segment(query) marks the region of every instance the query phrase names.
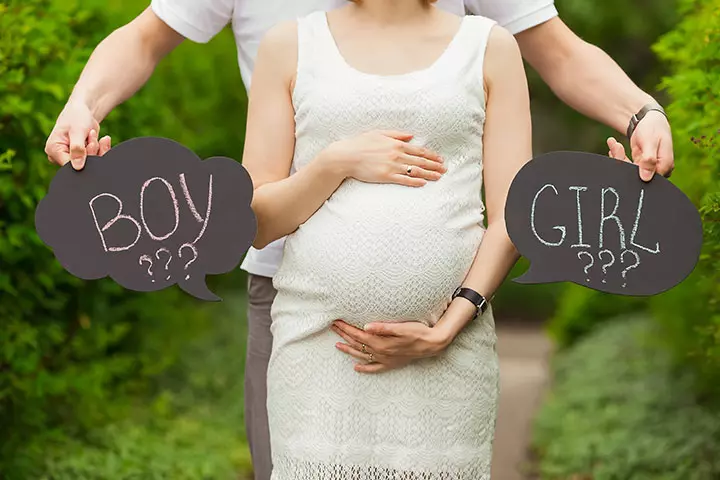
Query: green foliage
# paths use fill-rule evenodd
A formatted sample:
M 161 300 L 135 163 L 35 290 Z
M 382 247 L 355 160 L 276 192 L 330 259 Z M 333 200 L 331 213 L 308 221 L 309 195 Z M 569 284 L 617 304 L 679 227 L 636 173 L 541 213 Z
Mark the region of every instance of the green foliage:
M 44 478 L 37 470 L 45 458 L 55 463 L 45 465 L 68 473 L 51 478 L 116 478 L 104 475 L 92 477 L 81 469 L 73 470 L 67 462 L 111 462 L 120 459 L 132 469 L 129 446 L 157 453 L 156 463 L 197 472 L 196 478 L 205 478 L 203 467 L 188 464 L 193 454 L 215 464 L 216 457 L 167 440 L 144 422 L 115 428 L 114 423 L 135 417 L 138 404 L 156 403 L 165 394 L 155 387 L 167 370 L 175 367 L 190 341 L 213 327 L 212 318 L 219 307 L 202 306 L 176 288 L 151 294 L 135 294 L 124 290 L 111 281 L 81 282 L 64 271 L 34 232 L 34 211 L 56 170 L 43 153 L 46 137 L 93 47 L 117 25 L 108 18 L 126 7 L 125 20 L 140 12 L 140 8 L 118 3 L 47 0 L 10 0 L 0 4 L 0 323 L 0 474 L 4 478 Z M 103 122 L 103 133 L 111 134 L 115 142 L 141 135 L 162 135 L 182 141 L 203 156 L 220 155 L 240 156 L 244 121 L 244 97 L 237 69 L 216 68 L 218 64 L 236 62 L 231 32 L 225 32 L 200 55 L 185 46 L 160 69 L 146 90 Z M 195 415 L 190 419 L 179 418 L 166 431 L 213 430 L 206 417 Z M 242 427 L 228 422 L 225 432 Z M 226 445 L 242 445 L 242 437 Z M 102 452 L 108 450 L 118 455 L 103 457 Z M 237 282 L 241 275 L 229 275 L 230 281 Z M 51 452 L 63 451 L 55 460 Z M 191 478 L 172 475 L 162 478 Z
M 549 326 L 549 333 L 558 346 L 563 348 L 571 345 L 592 331 L 608 319 L 623 313 L 647 310 L 648 300 L 642 297 L 626 297 L 599 292 L 577 285 L 570 285 L 566 289 Z
M 230 296 L 228 291 L 224 305 L 213 307 L 213 327 L 187 344 L 176 362 L 153 382 L 154 394 L 151 398 L 139 398 L 125 419 L 112 424 L 97 426 L 76 437 L 61 436 L 36 440 L 35 446 L 16 452 L 28 460 L 23 470 L 5 471 L 7 480 L 43 479 L 54 480 L 97 479 L 130 480 L 146 478 L 189 480 L 198 479 L 228 479 L 247 478 L 252 469 L 243 429 L 243 385 L 244 355 L 240 355 L 246 336 L 246 300 L 244 296 Z
M 720 64 L 720 0 L 683 0 L 680 7 L 684 17 L 677 29 L 663 37 L 655 47 L 657 54 L 670 65 L 672 74 L 663 80 L 662 86 L 667 89 L 673 100 L 667 110 L 673 127 L 677 172 L 672 178 L 701 209 L 704 226 L 704 245 L 702 257 L 692 276 L 677 288 L 653 300 L 653 312 L 663 325 L 667 342 L 681 361 L 690 362 L 702 375 L 702 389 L 720 396 L 720 318 Z
M 694 374 L 688 369 L 677 370 L 664 348 L 659 348 L 657 325 L 648 318 L 622 318 L 604 325 L 555 358 L 553 389 L 535 421 L 533 444 L 541 458 L 538 468 L 542 480 L 583 479 L 608 480 L 709 480 L 720 478 L 720 416 L 717 411 L 701 405 L 693 394 Z
M 512 279 L 519 277 L 529 266 L 529 261 L 522 257 L 512 270 L 494 298 L 492 303 L 496 315 L 500 315 L 504 317 L 516 317 L 520 318 L 544 320 L 553 314 L 559 297 L 563 290 L 559 284 L 549 284 L 527 285 L 513 283 Z

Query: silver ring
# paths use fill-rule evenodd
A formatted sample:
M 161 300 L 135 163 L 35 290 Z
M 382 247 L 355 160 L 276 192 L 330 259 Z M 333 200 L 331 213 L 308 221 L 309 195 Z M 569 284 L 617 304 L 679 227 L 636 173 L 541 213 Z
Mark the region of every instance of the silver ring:
M 374 355 L 371 351 L 368 355 L 368 362 L 370 363 L 374 363 Z

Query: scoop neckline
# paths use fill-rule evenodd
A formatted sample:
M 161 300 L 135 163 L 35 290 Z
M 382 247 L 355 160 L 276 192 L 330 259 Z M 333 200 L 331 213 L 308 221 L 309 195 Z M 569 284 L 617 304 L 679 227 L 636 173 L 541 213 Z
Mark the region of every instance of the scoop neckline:
M 385 80 L 397 80 L 413 78 L 429 74 L 440 67 L 450 56 L 458 43 L 467 23 L 467 15 L 461 17 L 460 24 L 452 38 L 439 56 L 429 65 L 425 67 L 407 72 L 395 74 L 378 74 L 366 72 L 358 69 L 349 63 L 341 52 L 330 27 L 327 12 L 317 12 L 321 14 L 323 30 L 328 40 L 333 54 L 339 62 L 343 65 L 345 69 L 363 77 Z

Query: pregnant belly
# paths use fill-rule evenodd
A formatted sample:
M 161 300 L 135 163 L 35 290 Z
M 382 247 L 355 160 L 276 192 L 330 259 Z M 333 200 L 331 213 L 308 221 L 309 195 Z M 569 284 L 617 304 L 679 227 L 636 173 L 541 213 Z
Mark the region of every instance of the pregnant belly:
M 480 223 L 480 207 L 465 214 L 448 208 L 441 198 L 431 195 L 421 196 L 418 188 L 412 192 L 406 187 L 391 188 L 375 186 L 371 200 L 367 194 L 341 192 L 329 201 L 286 240 L 282 264 L 274 280 L 278 293 L 277 302 L 283 303 L 277 311 L 290 311 L 295 307 L 324 313 L 328 319 L 339 318 L 359 326 L 374 321 L 417 321 L 433 324 L 445 309 L 453 291 L 464 279 L 473 261 L 484 231 Z

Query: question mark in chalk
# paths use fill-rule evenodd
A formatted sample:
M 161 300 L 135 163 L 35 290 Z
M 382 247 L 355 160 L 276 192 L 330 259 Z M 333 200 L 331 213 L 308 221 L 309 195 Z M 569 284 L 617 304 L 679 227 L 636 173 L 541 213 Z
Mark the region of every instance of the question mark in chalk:
M 142 255 L 139 259 L 139 265 L 141 265 L 146 262 L 149 262 L 149 266 L 147 271 L 148 275 L 152 276 L 152 272 L 151 269 L 153 265 L 153 262 L 151 257 L 147 255 Z M 154 279 L 150 280 L 154 283 L 155 281 Z
M 610 250 L 605 249 L 605 250 L 600 251 L 598 255 L 599 259 L 602 260 L 602 256 L 605 252 L 606 253 L 610 255 L 610 262 L 602 265 L 602 270 L 604 275 L 606 275 L 607 271 L 607 267 L 608 268 L 614 264 L 615 260 L 615 258 L 613 254 Z M 604 278 L 603 277 L 602 283 L 606 283 L 606 279 Z
M 623 259 L 626 253 L 631 253 L 635 257 L 636 261 L 635 263 L 625 268 L 621 273 L 622 277 L 625 281 L 622 286 L 626 288 L 627 282 L 626 276 L 628 271 L 637 267 L 640 263 L 640 258 L 638 254 L 634 251 L 630 250 L 624 250 L 621 255 L 621 261 L 624 265 Z
M 191 259 L 185 264 L 184 269 L 187 270 L 190 265 L 191 264 L 197 259 L 198 253 L 196 248 L 193 244 L 187 243 L 181 246 L 178 251 L 179 256 L 182 258 L 182 250 L 185 248 L 190 248 L 193 253 L 193 258 Z M 190 275 L 188 273 L 185 278 L 185 280 L 189 279 Z
M 165 248 L 161 248 L 157 250 L 155 255 L 158 260 L 160 260 L 160 252 L 166 252 L 168 255 L 168 259 L 165 265 L 165 270 L 167 271 L 172 258 L 172 254 Z M 166 276 L 166 280 L 170 280 L 170 275 Z
M 590 268 L 594 265 L 594 259 L 591 254 L 585 251 L 582 251 L 577 254 L 579 260 L 583 254 L 586 255 L 590 258 L 590 263 L 584 267 L 584 271 L 587 276 Z M 586 278 L 586 281 L 589 282 L 589 278 Z

